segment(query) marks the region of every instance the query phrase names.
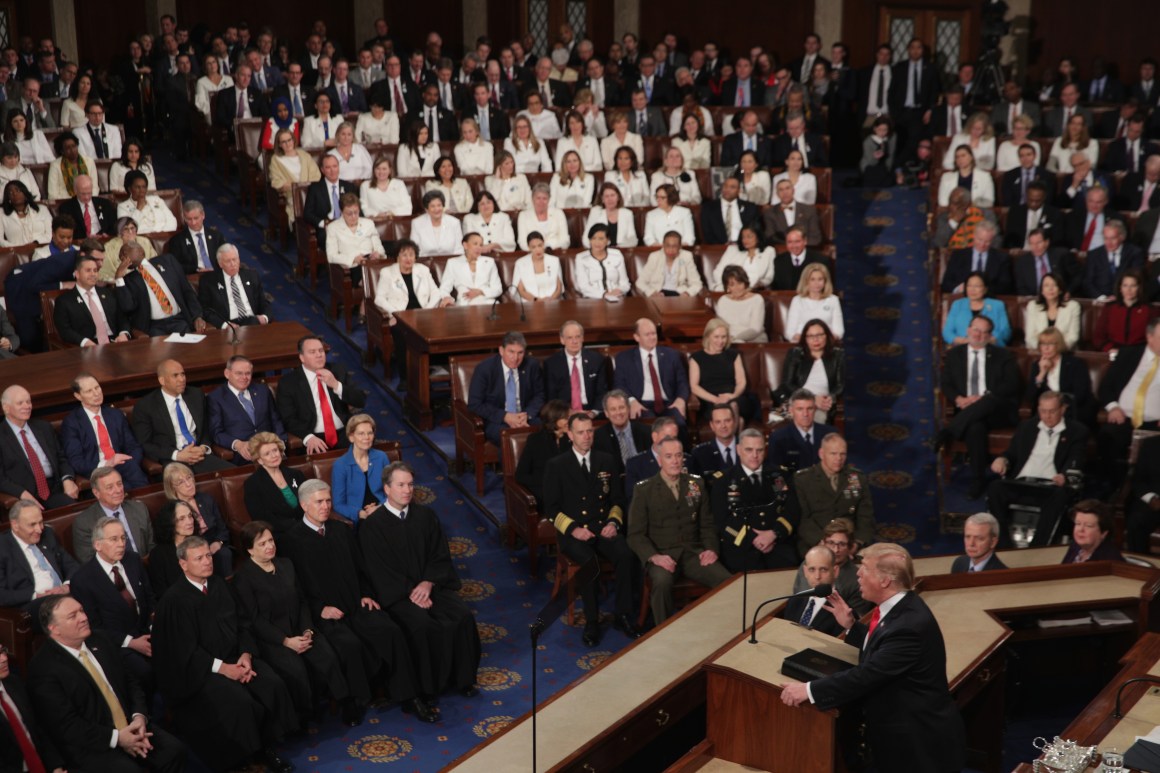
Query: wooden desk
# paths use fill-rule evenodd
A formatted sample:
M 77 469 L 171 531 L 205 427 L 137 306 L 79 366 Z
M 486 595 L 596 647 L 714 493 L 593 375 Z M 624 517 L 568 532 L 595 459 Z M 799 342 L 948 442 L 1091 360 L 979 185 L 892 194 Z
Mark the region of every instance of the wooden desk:
M 234 354 L 242 354 L 253 360 L 255 372 L 279 370 L 298 364 L 296 341 L 311 332 L 299 322 L 276 322 L 266 326 L 246 326 L 239 329 L 237 345 L 232 343 L 229 331 L 207 329 L 205 339 L 197 344 L 166 343 L 163 337 L 144 338 L 98 347 L 63 349 L 0 362 L 0 385 L 20 384 L 30 392 L 35 410 L 68 406 L 74 402 L 71 383 L 79 372 L 88 372 L 100 382 L 107 399 L 157 388 L 156 369 L 161 362 L 171 358 L 181 361 L 190 384 L 221 378 L 226 360 Z
M 705 324 L 715 316 L 714 308 L 707 298 L 702 296 L 684 297 L 662 297 L 649 298 L 657 313 L 657 318 L 662 320 L 662 335 L 668 339 L 687 338 L 699 341 L 703 336 Z

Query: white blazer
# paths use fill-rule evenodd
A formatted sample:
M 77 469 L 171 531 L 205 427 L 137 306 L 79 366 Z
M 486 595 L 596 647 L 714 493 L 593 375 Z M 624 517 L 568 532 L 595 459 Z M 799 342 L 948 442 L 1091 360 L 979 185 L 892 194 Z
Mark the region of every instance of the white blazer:
M 486 177 L 484 181 L 484 188 L 496 198 L 500 210 L 509 211 L 517 211 L 530 208 L 532 204 L 531 188 L 526 176 L 518 172 L 510 179 L 501 179 L 494 174 Z
M 992 137 L 988 139 L 981 139 L 978 149 L 972 148 L 976 168 L 989 172 L 995 168 L 996 158 L 996 139 Z M 955 169 L 954 160 L 955 150 L 962 145 L 970 146 L 970 135 L 966 133 L 960 133 L 953 136 L 943 157 L 943 169 L 948 170 Z
M 974 205 L 981 208 L 989 208 L 994 206 L 995 198 L 994 184 L 990 173 L 977 169 L 972 175 L 971 200 Z M 948 206 L 950 193 L 958 186 L 958 172 L 955 170 L 948 173 L 944 173 L 940 179 L 938 195 L 938 206 L 943 207 Z
M 774 276 L 774 268 L 775 252 L 770 246 L 761 250 L 751 259 L 747 252 L 732 243 L 725 251 L 713 272 L 712 276 L 708 278 L 710 290 L 715 291 L 724 291 L 723 274 L 726 268 L 731 265 L 737 265 L 744 269 L 749 280 L 750 289 L 769 287 L 772 283 Z
M 530 208 L 521 211 L 518 216 L 517 223 L 517 244 L 522 249 L 527 250 L 527 234 L 537 230 L 544 238 L 548 250 L 568 249 L 572 243 L 565 215 L 560 209 L 549 207 L 546 222 L 541 222 L 537 218 L 534 210 Z
M 553 171 L 552 163 L 543 140 L 538 140 L 538 149 L 533 148 L 531 144 L 526 144 L 518 142 L 510 136 L 504 140 L 504 149 L 512 155 L 515 161 L 517 172 L 522 174 Z
M 399 119 L 393 111 L 388 110 L 383 113 L 382 119 L 376 120 L 371 112 L 360 114 L 355 127 L 355 135 L 356 141 L 365 144 L 397 144 L 399 140 Z
M 375 217 L 379 215 L 389 215 L 399 217 L 411 216 L 413 212 L 413 202 L 410 192 L 405 184 L 397 178 L 391 178 L 386 191 L 381 191 L 377 188 L 372 180 L 364 180 L 360 187 L 360 200 L 363 214 L 368 217 Z
M 756 170 L 752 175 L 751 180 L 747 183 L 739 176 L 741 187 L 739 198 L 759 206 L 763 206 L 770 203 L 773 188 L 769 173 L 763 170 Z
M 671 112 L 669 120 L 669 132 L 670 136 L 675 137 L 681 134 L 684 115 L 683 109 L 679 106 Z M 707 137 L 715 134 L 715 127 L 712 115 L 705 106 L 700 106 L 699 109 L 704 133 Z
M 794 201 L 812 206 L 817 202 L 817 177 L 811 172 L 802 172 L 794 189 Z M 776 192 L 778 183 L 784 179 L 789 179 L 788 172 L 782 172 L 773 177 L 771 184 L 771 201 Z
M 473 305 L 490 304 L 502 294 L 502 284 L 495 261 L 489 256 L 478 256 L 476 263 L 476 271 L 472 273 L 465 257 L 459 256 L 449 260 L 445 267 L 440 286 L 440 293 L 446 297 L 451 297 L 453 290 L 456 294 L 458 305 Z M 482 290 L 484 294 L 470 300 L 466 299 L 465 294 L 472 289 Z
M 624 142 L 620 142 L 613 132 L 599 142 L 604 170 L 610 170 L 614 168 L 616 150 L 623 146 L 627 146 L 633 149 L 639 162 L 643 162 L 644 154 L 643 138 L 638 134 L 630 131 L 626 133 Z
M 47 200 L 57 200 L 71 198 L 72 194 L 67 191 L 61 169 L 62 159 L 56 159 L 49 163 L 47 185 Z M 80 157 L 84 162 L 93 183 L 93 194 L 97 195 L 101 192 L 99 186 L 96 162 L 93 158 L 81 155 Z
M 119 204 L 117 210 L 118 218 L 129 217 L 135 220 L 138 226 L 138 232 L 142 234 L 172 232 L 177 230 L 176 218 L 165 203 L 157 195 L 147 195 L 145 208 L 139 210 L 132 199 L 127 199 Z
M 445 214 L 442 218 L 440 227 L 436 230 L 431 223 L 430 216 L 425 213 L 414 218 L 411 222 L 410 237 L 419 247 L 419 256 L 423 257 L 435 255 L 463 255 L 461 222 L 453 215 Z
M 616 243 L 609 246 L 625 248 L 634 248 L 640 243 L 636 230 L 634 214 L 628 209 L 623 207 L 618 210 L 617 234 Z M 593 206 L 590 211 L 585 224 L 581 239 L 584 248 L 590 248 L 590 240 L 588 234 L 592 226 L 599 224 L 608 225 L 608 216 L 603 206 Z
M 121 132 L 118 126 L 106 123 L 104 124 L 105 140 L 108 152 L 107 159 L 119 159 L 122 155 L 122 147 Z M 77 140 L 79 151 L 83 156 L 97 158 L 96 148 L 89 130 L 87 120 L 85 124 L 72 130 Z M 38 129 L 35 133 L 39 133 Z
M 650 254 L 636 281 L 636 290 L 638 294 L 646 297 L 664 289 L 666 269 L 666 257 L 663 250 L 658 250 Z M 691 254 L 688 250 L 681 250 L 675 260 L 673 266 L 675 287 L 670 289 L 693 296 L 699 294 L 704 287 Z
M 424 192 L 439 191 L 444 195 L 445 203 L 445 211 L 455 214 L 464 214 L 470 211 L 474 205 L 474 196 L 467 181 L 461 177 L 454 179 L 449 192 L 437 179 L 431 179 L 425 183 Z
M 305 117 L 302 121 L 302 125 L 300 145 L 304 148 L 317 149 L 324 147 L 326 141 L 335 139 L 338 127 L 344 122 L 342 116 L 328 116 L 328 123 L 329 139 L 323 125 L 322 119 L 316 115 Z
M 423 157 L 421 158 L 406 145 L 402 144 L 398 146 L 396 165 L 396 175 L 403 178 L 412 177 L 434 177 L 434 163 L 440 156 L 438 144 L 430 143 L 422 149 Z
M 549 109 L 545 109 L 538 115 L 534 115 L 527 110 L 522 110 L 516 115 L 527 117 L 532 126 L 532 130 L 541 143 L 546 140 L 553 139 L 559 139 L 562 135 L 559 120 L 555 112 Z
M 672 141 L 672 146 L 677 148 L 684 154 L 686 167 L 693 170 L 710 168 L 712 156 L 712 146 L 708 138 L 701 138 L 692 143 L 683 137 Z
M 700 186 L 694 173 L 690 171 L 684 172 L 689 177 L 688 181 L 682 180 L 680 176 L 672 177 L 668 175 L 662 169 L 653 173 L 650 185 L 650 199 L 649 204 L 655 207 L 657 203 L 655 194 L 658 188 L 665 184 L 672 184 L 677 189 L 681 203 L 688 205 L 698 205 L 703 201 Z
M 350 228 L 342 218 L 330 222 L 326 227 L 326 255 L 328 263 L 339 265 L 349 269 L 354 266 L 354 260 L 357 256 L 374 254 L 385 255 L 385 250 L 372 219 L 360 217 L 354 229 Z
M 492 174 L 494 170 L 494 146 L 490 143 L 478 139 L 475 143 L 469 143 L 461 140 L 454 148 L 454 157 L 462 175 L 485 175 Z
M 632 173 L 630 178 L 627 182 L 619 171 L 614 170 L 604 173 L 603 183 L 610 183 L 619 189 L 626 207 L 639 207 L 648 206 L 651 198 L 648 181 L 643 172 L 639 171 Z
M 362 145 L 355 143 L 352 147 L 349 160 L 342 158 L 337 149 L 331 149 L 328 154 L 338 159 L 340 168 L 339 179 L 350 182 L 372 178 L 372 170 L 373 162 L 369 153 Z
M 1071 300 L 1061 306 L 1057 315 L 1055 326 L 1063 336 L 1069 348 L 1073 349 L 1079 340 L 1081 329 L 1082 307 L 1075 300 Z M 1024 322 L 1025 330 L 1025 344 L 1029 350 L 1036 351 L 1038 344 L 1038 334 L 1048 328 L 1047 312 L 1035 299 L 1027 303 Z
M 1070 160 L 1072 154 L 1077 151 L 1065 146 L 1063 137 L 1054 139 L 1045 168 L 1051 172 L 1072 173 L 1074 169 Z M 1090 159 L 1092 170 L 1098 169 L 1099 149 L 1098 139 L 1091 139 L 1087 147 L 1080 150 Z
M 1021 165 L 1018 156 L 1020 144 L 1012 140 L 1008 140 L 999 145 L 996 163 L 996 170 L 1004 173 Z M 1041 150 L 1038 142 L 1030 140 L 1025 143 L 1031 145 L 1035 152 L 1035 165 L 1040 166 Z
M 530 254 L 521 257 L 516 261 L 512 281 L 511 292 L 514 299 L 518 294 L 518 288 L 522 282 L 525 290 L 538 299 L 551 297 L 555 292 L 558 283 L 563 292 L 563 277 L 562 268 L 558 257 L 550 254 L 544 254 L 544 272 L 536 275 Z
M 595 137 L 584 135 L 578 148 L 574 142 L 571 136 L 564 137 L 557 141 L 555 160 L 556 169 L 561 169 L 564 155 L 569 151 L 574 151 L 578 153 L 584 170 L 589 173 L 599 172 L 603 170 L 603 163 L 599 143 Z
M 550 207 L 562 209 L 583 208 L 591 205 L 596 189 L 596 178 L 590 174 L 585 174 L 583 178 L 574 178 L 566 185 L 562 184 L 558 174 L 554 174 L 551 179 L 550 186 Z
M 648 246 L 659 246 L 663 244 L 664 235 L 670 231 L 676 231 L 682 235 L 682 245 L 688 247 L 693 246 L 695 242 L 695 231 L 691 211 L 687 208 L 679 205 L 672 207 L 668 213 L 658 208 L 649 211 L 646 216 L 643 243 Z
M 489 223 L 485 223 L 481 215 L 473 213 L 465 214 L 463 222 L 463 230 L 465 234 L 475 232 L 480 234 L 484 244 L 496 244 L 503 252 L 510 252 L 516 250 L 516 241 L 513 226 L 509 215 L 503 212 L 494 212 Z
M 625 294 L 629 293 L 631 286 L 623 254 L 617 249 L 609 248 L 602 269 L 601 262 L 596 260 L 587 249 L 576 257 L 574 278 L 575 284 L 574 290 L 581 298 L 602 299 L 607 291 L 619 289 Z
M 381 268 L 374 300 L 375 305 L 384 312 L 392 314 L 406 309 L 409 299 L 407 288 L 397 263 Z M 437 307 L 443 297 L 428 267 L 418 262 L 411 268 L 412 283 L 415 294 L 422 308 L 429 309 Z

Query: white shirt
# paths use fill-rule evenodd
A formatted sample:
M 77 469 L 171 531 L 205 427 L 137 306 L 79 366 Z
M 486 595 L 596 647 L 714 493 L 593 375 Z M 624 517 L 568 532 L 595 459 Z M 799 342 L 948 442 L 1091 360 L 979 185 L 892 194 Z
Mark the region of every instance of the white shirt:
M 465 256 L 457 256 L 447 261 L 440 286 L 440 292 L 446 297 L 451 297 L 453 290 L 456 295 L 456 302 L 459 306 L 490 304 L 502 294 L 502 284 L 495 260 L 488 256 L 477 256 L 474 273 Z M 479 289 L 483 294 L 470 299 L 465 296 L 470 289 Z
M 721 210 L 723 223 L 731 226 L 727 235 L 727 242 L 737 242 L 742 226 L 740 211 L 737 200 L 729 201 L 721 198 Z
M 656 350 L 646 351 L 642 346 L 638 350 L 641 363 L 643 379 L 643 389 L 639 402 L 650 406 L 655 400 L 649 368 L 649 362 L 650 356 L 660 384 L 660 365 Z M 668 403 L 661 383 L 661 394 L 660 399 Z M 631 400 L 637 400 L 633 396 Z
M 543 258 L 543 269 L 542 273 L 536 273 L 530 254 L 519 258 L 515 264 L 511 290 L 513 297 L 518 296 L 518 287 L 522 284 L 525 291 L 537 298 L 548 298 L 556 291 L 558 283 L 562 281 L 562 271 L 559 260 L 555 255 L 545 254 Z
M 1041 420 L 1038 424 L 1038 434 L 1031 453 L 1023 467 L 1017 474 L 1017 478 L 1028 478 L 1044 480 L 1049 480 L 1059 473 L 1055 466 L 1054 459 L 1060 436 L 1066 428 L 1065 422 L 1062 421 L 1051 429 Z
M 100 409 L 93 411 L 86 407 L 84 410 L 89 419 L 89 425 L 93 433 L 93 437 L 97 439 L 99 451 L 99 436 L 97 429 L 96 419 L 100 418 L 103 425 L 104 423 L 104 418 L 101 414 Z M 102 466 L 101 460 L 98 460 L 98 466 Z M 107 424 L 105 428 L 107 432 L 108 430 Z M 111 435 L 110 437 L 110 444 L 111 442 Z
M 758 250 L 753 257 L 749 256 L 748 251 L 731 244 L 725 251 L 713 272 L 709 288 L 714 291 L 724 291 L 723 280 L 724 270 L 731 265 L 738 265 L 745 270 L 750 282 L 751 289 L 756 288 L 767 287 L 772 283 L 774 276 L 774 263 L 776 255 L 771 247 Z
M 841 305 L 837 294 L 818 299 L 796 295 L 791 300 L 785 324 L 784 335 L 787 341 L 796 335 L 800 335 L 806 323 L 814 319 L 820 319 L 828 325 L 835 338 L 842 338 L 844 334 L 844 320 Z
M 494 148 L 492 144 L 481 140 L 471 143 L 462 140 L 454 148 L 454 155 L 462 175 L 485 175 L 492 174 L 494 170 Z
M 315 372 L 303 367 L 303 372 L 307 380 L 316 418 L 313 432 L 304 439 L 305 440 L 316 435 L 320 436 L 324 429 L 323 415 L 321 410 L 318 392 L 318 377 Z M 342 421 L 336 412 L 333 405 L 333 399 L 328 391 L 327 398 L 335 427 L 338 431 L 342 426 Z M 343 386 L 340 380 L 332 391 L 340 400 L 343 392 Z M 327 388 L 323 382 L 323 389 Z
M 1132 419 L 1137 392 L 1157 356 L 1150 348 L 1146 346 L 1137 368 L 1120 394 L 1118 403 L 1111 403 L 1105 408 L 1109 411 L 1115 408 L 1121 408 L 1128 417 Z M 1160 372 L 1154 377 L 1146 394 L 1144 408 L 1144 422 L 1160 419 Z
M 613 246 L 624 248 L 636 247 L 640 242 L 636 230 L 634 214 L 628 209 L 623 207 L 618 210 L 616 237 Z M 598 224 L 609 225 L 608 213 L 600 204 L 590 209 L 581 237 L 581 243 L 586 248 L 590 248 L 590 239 L 588 235 L 592 226 Z
M 871 80 L 867 103 L 866 115 L 873 116 L 889 113 L 888 102 L 888 96 L 891 79 L 891 68 L 887 65 L 879 65 L 875 67 Z M 881 89 L 882 95 L 882 102 L 878 103 L 879 84 L 880 80 L 882 84 Z
M 646 216 L 643 241 L 645 245 L 652 247 L 663 245 L 664 234 L 674 230 L 681 234 L 683 247 L 692 247 L 695 242 L 695 229 L 691 212 L 687 207 L 677 205 L 672 207 L 667 213 L 658 207 L 649 211 Z M 739 213 L 736 218 L 739 222 Z
M 166 406 L 171 423 L 176 443 L 176 449 L 171 456 L 171 460 L 177 460 L 177 453 L 188 445 L 181 430 L 177 416 L 177 402 L 182 396 L 173 396 L 162 390 L 161 394 Z M 189 434 L 196 444 L 197 432 L 197 426 L 185 401 L 181 399 L 180 406 Z
M 41 550 L 39 544 L 29 544 L 18 538 L 17 542 L 21 546 L 28 561 L 34 581 L 33 597 L 46 592 L 58 586 L 51 573 L 41 568 L 37 555 L 43 557 L 46 565 L 51 566 L 51 563 Z
M 624 294 L 629 293 L 631 286 L 623 255 L 619 250 L 609 248 L 603 261 L 599 261 L 587 250 L 579 254 L 576 259 L 574 278 L 575 284 L 574 290 L 583 298 L 602 299 L 608 291 L 619 290 Z
M 254 315 L 239 273 L 232 276 L 223 273 L 229 308 L 229 320 L 251 317 Z M 236 304 L 233 290 L 236 285 L 241 302 L 241 307 Z M 223 329 L 228 326 L 228 322 L 222 324 Z
M 547 151 L 546 144 L 541 140 L 537 142 L 538 148 L 533 146 L 531 142 L 524 142 L 510 136 L 504 140 L 504 149 L 513 155 L 516 165 L 516 171 L 521 174 L 544 172 L 551 172 L 553 168 L 551 159 Z
M 363 214 L 367 217 L 374 217 L 381 214 L 387 214 L 397 217 L 410 217 L 413 212 L 413 200 L 405 184 L 397 178 L 392 178 L 389 182 L 385 191 L 379 189 L 373 181 L 367 179 L 360 184 L 360 198 Z
M 102 680 L 109 693 L 115 696 L 115 691 L 101 665 L 90 649 L 83 642 L 78 650 L 58 642 L 62 649 L 75 658 L 83 669 L 84 665 L 81 659 L 82 653 Z M 119 735 L 117 728 L 113 728 L 111 732 L 109 749 L 116 749 Z M 127 717 L 130 721 L 139 714 L 134 714 Z
M 181 307 L 174 296 L 164 278 L 163 274 L 149 260 L 145 260 L 140 263 L 140 268 L 148 272 L 154 279 L 169 301 L 172 311 L 171 317 L 181 313 Z M 154 292 L 146 285 L 146 296 L 149 301 L 151 312 L 150 318 L 158 320 L 167 318 Z M 116 286 L 120 287 L 124 285 L 124 279 L 116 279 Z
M 502 251 L 508 252 L 514 251 L 516 247 L 515 235 L 510 216 L 504 212 L 494 212 L 491 216 L 490 221 L 485 222 L 481 215 L 472 213 L 466 214 L 463 221 L 463 229 L 465 233 L 475 232 L 480 234 L 484 244 L 497 244 Z
M 420 249 L 419 258 L 434 255 L 459 255 L 463 254 L 462 241 L 463 234 L 460 221 L 452 215 L 444 214 L 438 227 L 433 225 L 429 215 L 425 213 L 414 218 L 411 222 L 411 239 L 417 243 Z
M 94 308 L 99 319 L 94 319 L 94 322 L 98 328 L 102 322 L 111 340 L 124 331 L 113 331 L 108 322 L 106 314 L 95 287 L 85 291 L 78 287 L 77 290 L 84 297 L 83 302 L 91 315 Z M 86 342 L 90 342 L 90 339 L 86 338 L 81 341 L 82 347 Z M 93 344 L 97 341 L 91 341 Z

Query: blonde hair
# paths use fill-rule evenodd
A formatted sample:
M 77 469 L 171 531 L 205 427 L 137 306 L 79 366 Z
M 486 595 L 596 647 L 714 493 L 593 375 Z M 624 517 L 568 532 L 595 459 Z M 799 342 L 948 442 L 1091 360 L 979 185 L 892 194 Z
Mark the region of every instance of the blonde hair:
M 1035 122 L 1029 115 L 1021 114 L 1012 121 L 1012 126 L 1022 126 L 1029 131 L 1034 130 Z
M 729 334 L 729 326 L 726 321 L 718 317 L 713 317 L 706 323 L 702 337 L 702 348 L 706 347 L 710 336 L 718 329 L 723 327 L 726 331 L 726 339 L 725 348 L 727 349 L 731 343 L 731 337 Z
M 163 487 L 166 497 L 171 500 L 175 500 L 179 499 L 176 493 L 174 482 L 176 478 L 186 476 L 193 478 L 195 477 L 191 468 L 184 464 L 179 462 L 171 462 L 164 467 L 163 476 Z
M 914 570 L 913 561 L 908 551 L 902 546 L 892 543 L 876 543 L 869 546 L 862 551 L 863 563 L 864 567 L 866 560 L 875 559 L 875 571 L 881 576 L 889 577 L 894 586 L 900 590 L 912 590 L 914 583 Z
M 972 114 L 968 118 L 964 128 L 965 132 L 969 134 L 971 127 L 977 122 L 982 122 L 984 126 L 983 139 L 991 139 L 994 135 L 994 130 L 990 118 L 986 113 L 980 111 Z
M 801 297 L 808 297 L 809 293 L 808 287 L 811 277 L 816 273 L 820 273 L 824 276 L 825 282 L 822 298 L 827 298 L 833 295 L 834 290 L 832 281 L 829 270 L 823 263 L 807 263 L 803 269 L 797 288 L 797 295 Z
M 583 162 L 578 153 L 574 150 L 568 150 L 561 159 L 558 174 L 558 179 L 561 185 L 569 185 L 573 179 L 567 169 L 567 164 L 569 157 L 575 157 L 578 163 L 578 171 L 575 179 L 583 181 L 586 175 Z
M 276 444 L 283 453 L 285 453 L 285 443 L 275 433 L 269 432 L 260 432 L 252 436 L 248 442 L 248 449 L 252 457 L 256 460 L 262 447 L 269 444 Z
M 348 421 L 345 428 L 345 432 L 348 439 L 351 439 L 356 430 L 363 424 L 371 424 L 372 433 L 376 427 L 374 419 L 368 414 L 364 413 L 360 413 L 352 416 Z
M 1058 353 L 1062 354 L 1069 351 L 1069 347 L 1064 336 L 1058 328 L 1050 327 L 1040 332 L 1037 337 L 1037 343 L 1054 343 Z
M 514 121 L 512 127 L 511 136 L 513 147 L 520 141 L 517 131 L 521 122 L 526 123 L 528 128 L 529 143 L 533 151 L 538 153 L 540 149 L 540 142 L 536 136 L 532 122 L 526 115 L 518 115 Z

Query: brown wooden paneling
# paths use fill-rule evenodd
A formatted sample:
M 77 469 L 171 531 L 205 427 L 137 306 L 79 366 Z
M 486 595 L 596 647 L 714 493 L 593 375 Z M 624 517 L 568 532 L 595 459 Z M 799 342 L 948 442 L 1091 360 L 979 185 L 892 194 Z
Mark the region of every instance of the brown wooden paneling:
M 457 60 L 463 52 L 463 0 L 442 0 L 436 5 L 424 2 L 402 3 L 395 2 L 389 3 L 389 18 L 392 34 L 401 40 L 407 48 L 423 47 L 428 31 L 437 30 L 443 39 L 443 54 Z
M 523 20 L 523 3 L 519 0 L 488 0 L 488 33 L 492 40 L 493 47 L 496 51 L 521 36 Z
M 49 3 L 38 0 L 16 0 L 15 5 L 16 22 L 14 31 L 15 35 L 11 40 L 11 44 L 18 47 L 19 36 L 30 35 L 37 42 L 40 37 L 52 35 L 51 18 Z M 69 52 L 71 56 L 75 52 Z
M 776 54 L 782 62 L 790 61 L 801 55 L 803 38 L 814 26 L 815 1 L 741 3 L 730 13 L 725 6 L 709 11 L 702 0 L 641 0 L 641 28 L 638 32 L 650 50 L 668 31 L 674 31 L 686 51 L 698 48 L 711 39 L 733 57 L 757 44 Z M 847 0 L 856 4 L 867 0 Z M 618 38 L 626 30 L 616 30 Z M 833 41 L 823 41 L 827 47 Z
M 1032 0 L 1028 73 L 1033 82 L 1038 82 L 1044 68 L 1049 66 L 1054 69 L 1059 59 L 1065 56 L 1072 57 L 1079 70 L 1079 77 L 1085 80 L 1090 77 L 1092 58 L 1101 56 L 1117 69 L 1119 78 L 1129 84 L 1137 79 L 1139 60 L 1147 56 L 1156 56 L 1155 24 L 1149 23 L 1132 23 L 1156 20 L 1157 6 L 1152 0 L 1118 0 L 1102 13 L 1094 12 L 1092 4 L 1075 0 Z
M 968 29 L 978 30 L 980 20 L 979 3 L 972 0 L 843 0 L 842 34 L 844 42 L 850 47 L 851 63 L 858 68 L 873 63 L 875 50 L 879 44 L 887 41 L 879 39 L 879 20 L 881 8 L 885 6 L 898 7 L 910 7 L 923 10 L 964 10 L 970 12 Z M 975 35 L 968 35 L 962 61 L 972 61 L 979 56 L 981 43 Z M 825 48 L 833 41 L 823 41 Z
M 83 63 L 97 63 L 103 66 L 111 64 L 127 54 L 128 44 L 136 35 L 133 30 L 145 30 L 146 0 L 118 0 L 117 13 L 110 13 L 107 4 L 92 2 L 80 2 L 75 4 L 76 23 L 79 52 L 63 52 L 71 58 L 76 58 Z M 47 18 L 48 3 L 39 3 L 44 9 Z M 44 34 L 51 34 L 47 29 Z
M 177 18 L 181 24 L 193 26 L 203 24 L 216 31 L 243 21 L 250 25 L 253 37 L 262 26 L 270 26 L 279 40 L 288 41 L 294 54 L 300 53 L 313 21 L 320 18 L 325 20 L 329 37 L 337 41 L 345 54 L 352 54 L 358 50 L 354 47 L 373 34 L 373 30 L 360 30 L 356 42 L 350 3 L 336 3 L 322 7 L 306 3 L 288 3 L 283 0 L 249 0 L 241 5 L 230 0 L 177 0 Z

